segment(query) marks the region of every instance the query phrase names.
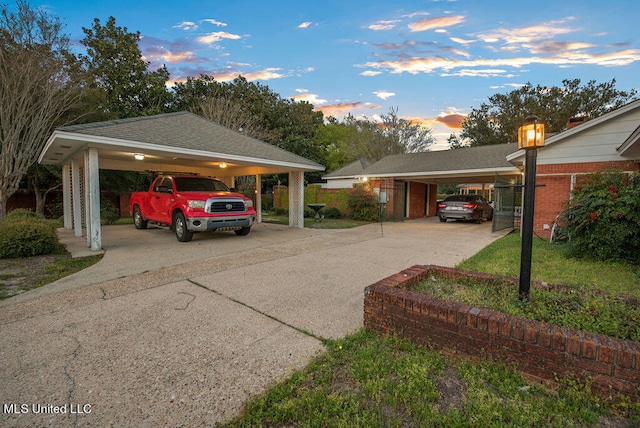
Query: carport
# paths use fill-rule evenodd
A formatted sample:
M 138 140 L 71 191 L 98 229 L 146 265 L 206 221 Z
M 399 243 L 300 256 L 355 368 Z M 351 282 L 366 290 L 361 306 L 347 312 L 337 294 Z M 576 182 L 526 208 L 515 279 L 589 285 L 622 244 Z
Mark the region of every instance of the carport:
M 256 176 L 256 189 L 260 189 L 260 176 L 266 174 L 289 173 L 289 223 L 291 227 L 304 228 L 304 172 L 323 171 L 323 166 L 307 159 L 225 127 L 189 112 L 180 112 L 165 114 L 61 127 L 55 130 L 48 140 L 39 158 L 41 164 L 62 166 L 64 227 L 74 231 L 75 236 L 82 236 L 83 223 L 86 229 L 87 244 L 94 252 L 101 249 L 99 169 L 131 171 L 148 171 L 170 173 L 194 173 L 218 178 L 232 186 L 235 176 Z M 256 191 L 256 201 L 257 221 L 261 222 L 261 191 Z
M 517 143 L 470 147 L 452 150 L 390 155 L 369 166 L 354 178 L 367 179 L 379 196 L 381 211 L 391 220 L 401 220 L 408 218 L 418 218 L 436 215 L 437 184 L 448 184 L 477 183 L 481 186 L 495 184 L 494 200 L 495 204 L 494 229 L 498 230 L 509 223 L 513 226 L 514 210 L 514 183 L 522 183 L 522 171 L 507 160 L 507 156 L 517 151 Z M 332 179 L 330 174 L 324 178 Z

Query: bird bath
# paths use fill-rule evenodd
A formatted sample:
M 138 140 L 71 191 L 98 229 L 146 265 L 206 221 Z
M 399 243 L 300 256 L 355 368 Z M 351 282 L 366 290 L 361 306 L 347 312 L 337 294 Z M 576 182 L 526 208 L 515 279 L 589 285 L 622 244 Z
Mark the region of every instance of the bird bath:
M 319 211 L 323 208 L 324 208 L 326 204 L 321 204 L 315 203 L 317 204 L 308 204 L 307 206 L 311 209 L 315 211 L 314 222 L 317 223 L 321 221 L 321 216 L 320 218 Z

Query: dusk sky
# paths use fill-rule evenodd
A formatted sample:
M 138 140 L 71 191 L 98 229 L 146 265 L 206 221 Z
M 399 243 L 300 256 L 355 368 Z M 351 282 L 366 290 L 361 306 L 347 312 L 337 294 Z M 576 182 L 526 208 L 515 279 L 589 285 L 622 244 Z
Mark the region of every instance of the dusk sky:
M 308 101 L 325 114 L 341 118 L 346 114 L 375 117 L 397 107 L 399 116 L 429 125 L 440 144 L 453 132 L 457 132 L 462 118 L 493 94 L 509 92 L 528 82 L 545 86 L 562 86 L 562 80 L 578 78 L 585 84 L 591 79 L 600 83 L 616 79 L 616 89 L 627 90 L 640 87 L 640 52 L 639 31 L 640 3 L 635 0 L 624 1 L 566 0 L 523 2 L 496 0 L 356 1 L 256 0 L 196 1 L 51 0 L 43 3 L 32 1 L 32 6 L 41 7 L 61 18 L 79 51 L 83 27 L 91 27 L 95 17 L 105 24 L 109 16 L 115 16 L 117 25 L 142 34 L 141 49 L 152 70 L 165 63 L 171 74 L 170 83 L 205 74 L 224 82 L 240 75 L 267 86 L 282 97 Z

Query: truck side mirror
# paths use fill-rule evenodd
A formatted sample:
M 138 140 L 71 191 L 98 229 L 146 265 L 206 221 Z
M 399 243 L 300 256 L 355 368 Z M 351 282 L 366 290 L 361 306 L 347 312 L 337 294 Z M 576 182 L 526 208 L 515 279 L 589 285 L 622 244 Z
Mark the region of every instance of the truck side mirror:
M 158 193 L 162 193 L 171 194 L 173 189 L 167 186 L 157 186 L 157 191 Z

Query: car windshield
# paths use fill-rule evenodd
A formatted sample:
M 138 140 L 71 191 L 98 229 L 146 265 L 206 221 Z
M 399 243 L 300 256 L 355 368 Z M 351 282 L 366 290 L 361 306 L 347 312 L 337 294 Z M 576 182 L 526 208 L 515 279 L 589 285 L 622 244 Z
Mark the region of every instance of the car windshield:
M 175 178 L 175 187 L 178 192 L 199 192 L 222 191 L 229 191 L 229 188 L 223 183 L 217 180 L 198 177 L 184 177 L 182 178 Z

